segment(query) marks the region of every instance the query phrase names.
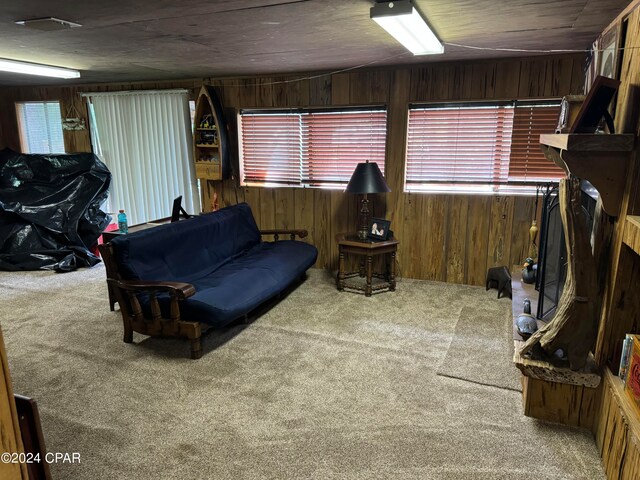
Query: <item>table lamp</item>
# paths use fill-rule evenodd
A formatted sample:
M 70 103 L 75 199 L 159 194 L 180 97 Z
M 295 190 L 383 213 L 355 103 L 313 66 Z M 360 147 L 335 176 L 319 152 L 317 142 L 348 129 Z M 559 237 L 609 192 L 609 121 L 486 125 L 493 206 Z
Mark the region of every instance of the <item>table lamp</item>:
M 367 193 L 385 193 L 391 191 L 384 178 L 376 162 L 368 162 L 358 164 L 355 169 L 346 188 L 345 192 L 356 194 L 363 194 L 361 211 L 360 212 L 361 225 L 358 231 L 358 238 L 366 241 L 368 232 L 368 218 L 369 214 Z

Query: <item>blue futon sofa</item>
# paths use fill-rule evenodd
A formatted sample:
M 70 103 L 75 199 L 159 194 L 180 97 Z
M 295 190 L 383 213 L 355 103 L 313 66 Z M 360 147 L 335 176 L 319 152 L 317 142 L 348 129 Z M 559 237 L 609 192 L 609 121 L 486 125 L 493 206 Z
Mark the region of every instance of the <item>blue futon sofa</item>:
M 313 245 L 295 240 L 295 236 L 304 237 L 308 234 L 303 230 L 258 230 L 250 208 L 245 202 L 213 212 L 177 222 L 117 237 L 100 248 L 107 270 L 107 280 L 120 306 L 124 323 L 124 341 L 131 343 L 133 330 L 147 335 L 182 336 L 191 339 L 191 357 L 198 358 L 202 355 L 200 338 L 203 327 L 221 327 L 243 317 L 260 305 L 278 295 L 305 276 L 305 272 L 316 262 L 317 250 Z M 263 242 L 260 235 L 274 236 L 273 242 Z M 290 239 L 280 241 L 280 235 L 289 235 Z

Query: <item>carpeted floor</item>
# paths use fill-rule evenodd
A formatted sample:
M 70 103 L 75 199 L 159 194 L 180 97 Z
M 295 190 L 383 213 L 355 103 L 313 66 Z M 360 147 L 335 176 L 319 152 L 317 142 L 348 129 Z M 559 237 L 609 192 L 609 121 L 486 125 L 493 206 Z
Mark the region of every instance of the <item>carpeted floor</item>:
M 369 298 L 336 290 L 332 278 L 321 270 L 311 270 L 308 280 L 255 322 L 209 335 L 204 342 L 204 357 L 198 361 L 189 360 L 187 341 L 151 339 L 136 335 L 134 345 L 123 344 L 120 313 L 108 311 L 104 269 L 97 268 L 65 274 L 44 272 L 0 273 L 0 314 L 15 391 L 37 399 L 49 452 L 81 452 L 81 464 L 51 465 L 55 479 L 275 479 L 304 478 L 331 479 L 604 479 L 597 450 L 589 432 L 546 424 L 522 416 L 521 393 L 435 374 L 445 361 L 465 362 L 474 356 L 450 351 L 464 346 L 467 325 L 485 322 L 511 308 L 509 299 L 495 300 L 495 290 L 403 279 L 395 293 L 385 293 Z M 510 353 L 484 356 L 482 369 L 511 370 Z M 477 328 L 478 341 L 465 346 L 473 351 L 486 345 L 480 336 L 493 329 Z
M 484 385 L 508 389 L 521 392 L 522 388 L 520 381 L 521 375 L 519 370 L 509 361 L 513 356 L 513 336 L 512 332 L 513 318 L 510 300 L 500 300 L 493 302 L 486 300 L 477 305 L 464 306 L 460 312 L 454 335 L 444 360 L 438 369 L 436 374 L 469 381 Z

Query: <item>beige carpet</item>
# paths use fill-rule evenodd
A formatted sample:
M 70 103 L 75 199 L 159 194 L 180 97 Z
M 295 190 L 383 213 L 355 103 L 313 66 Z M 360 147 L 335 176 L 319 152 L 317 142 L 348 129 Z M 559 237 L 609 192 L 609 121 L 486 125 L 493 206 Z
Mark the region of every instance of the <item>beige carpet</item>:
M 513 355 L 513 318 L 510 298 L 504 298 L 493 301 L 484 301 L 478 304 L 468 305 L 462 307 L 453 338 L 444 360 L 438 369 L 436 374 L 480 384 L 522 392 L 520 371 L 511 362 Z
M 137 344 L 123 344 L 120 314 L 108 311 L 103 267 L 64 274 L 44 272 L 14 273 L 0 272 L 0 312 L 15 391 L 37 399 L 49 452 L 81 452 L 80 465 L 52 465 L 54 479 L 278 479 L 301 478 L 334 479 L 603 479 L 598 453 L 589 432 L 546 424 L 522 416 L 520 393 L 435 375 L 444 360 L 461 317 L 470 313 L 466 306 L 478 305 L 481 312 L 494 311 L 496 293 L 482 288 L 403 280 L 395 293 L 385 293 L 369 298 L 336 290 L 332 278 L 320 270 L 311 270 L 309 279 L 265 315 L 245 327 L 236 327 L 206 337 L 203 359 L 188 360 L 188 342 L 135 337 Z

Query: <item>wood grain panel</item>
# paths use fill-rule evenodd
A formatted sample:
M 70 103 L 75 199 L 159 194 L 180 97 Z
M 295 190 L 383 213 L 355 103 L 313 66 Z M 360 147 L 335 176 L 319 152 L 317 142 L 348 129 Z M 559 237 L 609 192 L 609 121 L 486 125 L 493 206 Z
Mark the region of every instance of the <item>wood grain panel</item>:
M 262 222 L 261 218 L 260 197 L 260 189 L 255 187 L 244 187 L 245 195 L 245 200 L 251 207 L 257 226 L 258 224 L 259 228 Z
M 295 204 L 294 219 L 294 228 L 299 229 L 304 229 L 308 231 L 309 235 L 306 241 L 312 244 L 316 245 L 315 234 L 315 211 L 314 190 L 306 188 L 304 189 L 294 189 L 294 200 Z
M 260 224 L 258 224 L 260 229 L 274 229 L 277 227 L 276 222 L 276 212 L 275 189 L 271 188 L 259 188 L 260 200 Z
M 480 197 L 470 197 L 468 213 L 467 246 L 469 252 L 466 260 L 467 266 L 467 278 L 466 283 L 473 285 L 484 285 L 486 277 L 487 268 L 487 256 L 483 253 L 488 251 L 489 245 L 489 233 L 490 217 L 486 213 L 490 211 L 491 205 L 491 197 L 482 196 Z
M 509 265 L 512 236 L 512 230 L 511 232 L 514 198 L 512 197 L 494 197 L 491 206 L 490 212 L 489 235 L 487 254 L 487 268 L 503 265 Z
M 316 76 L 310 79 L 310 84 L 309 88 L 310 92 L 309 102 L 311 106 L 331 105 L 331 92 L 332 88 L 331 77 L 330 75 L 323 75 L 321 76 Z
M 496 84 L 495 93 L 497 98 L 518 98 L 520 89 L 521 71 L 521 62 L 511 61 L 499 61 L 496 65 Z
M 346 73 L 341 73 L 332 75 L 331 80 L 331 85 L 332 105 L 346 105 L 350 103 L 350 74 Z
M 421 274 L 419 278 L 425 278 L 438 281 L 446 281 L 446 261 L 447 257 L 446 246 L 446 234 L 450 220 L 448 214 L 451 200 L 456 197 L 429 195 L 427 196 L 418 196 L 414 198 L 422 200 L 418 225 L 419 237 L 426 239 L 423 250 L 420 242 L 410 247 L 418 249 L 415 254 L 417 258 L 422 255 L 422 260 L 418 259 Z
M 523 398 L 525 415 L 551 422 L 580 427 L 589 428 L 593 425 L 598 404 L 598 388 L 591 388 L 546 381 L 523 376 Z
M 468 247 L 467 240 L 467 231 L 469 223 L 468 213 L 469 209 L 469 197 L 465 196 L 454 196 L 451 202 L 447 227 L 446 253 L 447 257 L 446 264 L 446 281 L 450 283 L 466 283 L 467 275 L 467 255 L 473 254 L 473 250 Z
M 295 203 L 295 198 L 294 189 L 286 188 L 274 189 L 275 211 L 275 227 L 285 229 L 293 229 L 295 224 L 295 214 L 297 207 Z
M 625 479 L 634 480 L 640 477 L 640 419 L 636 411 L 626 397 L 621 380 L 606 369 L 601 388 L 601 399 L 597 410 L 593 427 L 597 446 L 601 455 L 605 472 L 608 479 Z
M 335 237 L 331 237 L 330 232 L 330 211 L 331 195 L 329 191 L 320 189 L 314 189 L 314 212 L 315 234 L 315 245 L 318 250 L 318 260 L 316 264 L 317 268 L 329 269 L 331 262 L 331 245 L 335 243 Z

